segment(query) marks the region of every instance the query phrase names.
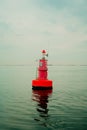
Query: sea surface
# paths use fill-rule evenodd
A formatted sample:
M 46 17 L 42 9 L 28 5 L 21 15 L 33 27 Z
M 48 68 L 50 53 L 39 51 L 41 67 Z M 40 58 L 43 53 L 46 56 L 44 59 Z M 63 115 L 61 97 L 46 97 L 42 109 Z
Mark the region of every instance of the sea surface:
M 32 79 L 35 79 L 36 73 L 36 67 L 34 66 L 0 66 L 0 130 L 87 130 L 87 66 L 82 66 L 76 65 L 78 66 L 50 66 L 48 67 L 49 73 L 49 79 L 53 79 L 53 90 L 46 90 L 42 91 L 40 90 L 38 91 L 32 90 Z

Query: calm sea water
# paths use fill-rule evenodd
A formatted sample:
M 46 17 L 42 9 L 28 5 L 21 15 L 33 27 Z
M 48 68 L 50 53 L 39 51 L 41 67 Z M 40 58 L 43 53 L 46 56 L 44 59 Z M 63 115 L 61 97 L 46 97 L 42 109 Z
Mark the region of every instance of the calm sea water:
M 87 66 L 49 66 L 49 79 L 53 79 L 53 90 L 47 91 L 34 91 L 32 90 L 31 81 L 35 78 L 35 74 L 36 70 L 35 66 L 0 66 L 0 130 L 87 130 Z

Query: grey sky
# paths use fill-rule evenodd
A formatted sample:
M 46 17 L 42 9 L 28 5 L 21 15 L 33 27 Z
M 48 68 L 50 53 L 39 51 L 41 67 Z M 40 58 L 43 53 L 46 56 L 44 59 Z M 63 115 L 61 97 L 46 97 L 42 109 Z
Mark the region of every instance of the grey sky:
M 4 1 L 0 1 L 0 64 L 27 64 L 34 63 L 36 59 L 40 58 L 41 52 L 42 49 L 46 49 L 49 53 L 49 62 L 51 63 L 64 64 L 87 64 L 87 1 L 85 0 L 33 0 L 2 0 Z

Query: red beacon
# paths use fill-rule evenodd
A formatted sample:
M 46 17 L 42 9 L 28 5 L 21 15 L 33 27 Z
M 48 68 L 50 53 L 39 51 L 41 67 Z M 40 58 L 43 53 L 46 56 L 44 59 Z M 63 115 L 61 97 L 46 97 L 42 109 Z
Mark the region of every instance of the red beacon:
M 46 51 L 44 50 L 42 50 L 42 57 L 39 61 L 38 71 L 37 69 L 38 73 L 36 79 L 32 80 L 32 89 L 46 89 L 44 90 L 48 89 L 52 89 L 52 80 L 48 80 L 47 76 L 48 78 L 48 72 L 47 63 L 47 59 L 44 57 L 47 56 Z

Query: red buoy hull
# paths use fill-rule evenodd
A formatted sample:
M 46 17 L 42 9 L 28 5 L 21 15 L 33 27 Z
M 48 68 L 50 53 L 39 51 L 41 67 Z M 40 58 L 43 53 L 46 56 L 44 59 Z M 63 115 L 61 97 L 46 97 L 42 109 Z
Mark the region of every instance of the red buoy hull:
M 52 89 L 52 80 L 46 80 L 34 79 L 36 80 L 32 80 L 32 88 L 35 89 Z

